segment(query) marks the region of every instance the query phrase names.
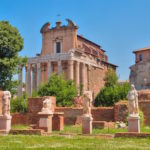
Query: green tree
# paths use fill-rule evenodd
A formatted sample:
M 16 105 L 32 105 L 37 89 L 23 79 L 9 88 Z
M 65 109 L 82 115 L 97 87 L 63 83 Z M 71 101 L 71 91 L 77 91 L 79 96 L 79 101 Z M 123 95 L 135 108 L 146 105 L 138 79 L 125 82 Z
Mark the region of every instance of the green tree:
M 126 97 L 128 92 L 130 88 L 130 86 L 128 82 L 126 82 L 122 85 L 121 86 L 118 82 L 118 77 L 115 71 L 111 69 L 110 68 L 106 74 L 105 81 L 105 87 L 102 89 L 100 91 L 96 97 L 94 105 L 97 106 L 112 106 L 117 102 L 120 100 L 124 100 L 128 98 Z
M 105 86 L 107 86 L 107 87 L 116 85 L 118 80 L 118 77 L 115 71 L 116 70 L 114 70 L 110 68 L 109 68 L 106 74 L 105 79 L 106 83 L 105 81 Z
M 0 89 L 5 90 L 9 90 L 12 92 L 14 92 L 16 88 L 18 82 L 14 81 L 13 76 L 14 75 L 17 73 L 17 68 L 18 64 L 22 63 L 22 61 L 24 62 L 25 60 L 18 56 L 18 52 L 20 52 L 23 48 L 23 39 L 20 34 L 18 30 L 14 27 L 10 25 L 8 21 L 0 21 Z
M 73 81 L 71 80 L 66 81 L 64 78 L 64 76 L 62 75 L 59 76 L 54 73 L 55 74 L 52 74 L 47 83 L 43 84 L 39 89 L 38 94 L 41 96 L 56 96 L 57 102 L 56 100 L 57 105 L 62 106 L 70 106 L 74 103 L 72 102 L 73 98 L 77 95 L 77 90 L 75 85 Z

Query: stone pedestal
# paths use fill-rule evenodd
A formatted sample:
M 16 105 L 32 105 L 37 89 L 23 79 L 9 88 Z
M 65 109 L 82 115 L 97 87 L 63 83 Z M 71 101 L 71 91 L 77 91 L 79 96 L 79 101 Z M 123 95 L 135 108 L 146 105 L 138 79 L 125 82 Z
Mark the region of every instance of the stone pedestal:
M 82 119 L 82 134 L 92 134 L 92 122 L 93 118 L 90 116 L 84 116 L 83 114 Z
M 9 116 L 2 116 L 1 114 L 0 119 L 0 130 L 6 131 L 7 134 L 10 130 L 11 128 L 11 118 L 13 117 Z
M 52 130 L 56 130 L 59 131 L 64 130 L 64 113 L 62 112 L 54 112 L 54 114 L 52 120 Z
M 46 114 L 45 114 L 41 112 L 38 113 L 39 117 L 39 121 L 38 125 L 39 129 L 42 129 L 46 132 L 51 133 L 52 131 L 52 120 L 53 114 L 52 113 Z
M 128 119 L 128 132 L 135 132 L 140 133 L 140 117 L 138 116 L 129 116 Z

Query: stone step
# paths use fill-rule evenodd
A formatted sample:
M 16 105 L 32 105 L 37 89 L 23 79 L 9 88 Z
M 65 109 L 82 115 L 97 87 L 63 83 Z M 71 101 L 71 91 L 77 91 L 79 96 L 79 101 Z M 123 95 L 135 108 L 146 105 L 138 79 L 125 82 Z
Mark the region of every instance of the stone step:
M 92 122 L 93 128 L 103 129 L 106 128 L 115 128 L 115 123 L 114 122 L 100 121 L 94 121 Z
M 9 132 L 5 130 L 0 130 L 0 135 L 8 135 Z

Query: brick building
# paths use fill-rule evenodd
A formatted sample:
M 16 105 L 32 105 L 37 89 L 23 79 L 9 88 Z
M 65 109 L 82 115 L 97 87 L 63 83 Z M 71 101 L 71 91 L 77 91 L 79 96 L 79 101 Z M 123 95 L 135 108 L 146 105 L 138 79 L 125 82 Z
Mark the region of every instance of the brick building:
M 134 84 L 137 90 L 144 89 L 149 89 L 150 87 L 150 47 L 144 47 L 146 48 L 142 48 L 138 50 L 133 51 L 133 52 L 135 55 L 135 64 L 130 67 L 130 75 L 129 80 L 130 78 L 130 83 Z
M 69 79 L 73 79 L 78 89 L 81 83 L 84 85 L 84 90 L 92 90 L 94 98 L 99 91 L 104 85 L 104 81 L 105 73 L 109 67 L 116 69 L 117 65 L 110 64 L 104 50 L 101 47 L 101 46 L 77 34 L 78 27 L 70 19 L 66 19 L 68 23 L 66 26 L 62 25 L 60 21 L 56 21 L 56 27 L 51 28 L 49 22 L 43 25 L 40 31 L 42 35 L 42 48 L 41 53 L 36 55 L 36 57 L 28 59 L 28 63 L 26 67 L 26 91 L 30 96 L 33 90 L 37 90 L 37 88 L 42 82 L 46 82 L 51 74 L 55 71 L 58 75 L 63 72 L 66 80 Z M 18 90 L 18 95 L 21 95 L 22 84 L 22 66 L 19 67 L 20 71 L 19 78 L 20 84 Z

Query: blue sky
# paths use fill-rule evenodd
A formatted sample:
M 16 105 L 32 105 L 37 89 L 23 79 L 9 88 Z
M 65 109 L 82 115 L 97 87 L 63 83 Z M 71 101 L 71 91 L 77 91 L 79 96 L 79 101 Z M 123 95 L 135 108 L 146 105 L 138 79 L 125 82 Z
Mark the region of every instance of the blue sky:
M 20 54 L 20 55 L 24 56 L 25 55 L 30 57 L 41 51 L 41 37 L 40 30 L 43 24 L 47 22 L 51 22 L 52 26 L 55 26 L 55 23 L 58 19 L 57 15 L 61 13 L 60 20 L 66 25 L 65 18 L 70 18 L 80 27 L 77 34 L 81 34 L 85 37 L 101 45 L 103 49 L 105 49 L 109 59 L 109 62 L 113 63 L 119 66 L 117 72 L 121 80 L 126 80 L 129 76 L 129 68 L 134 62 L 135 57 L 132 52 L 133 50 L 148 46 L 150 45 L 150 0 L 0 0 L 0 20 L 8 20 L 13 26 L 17 27 L 24 39 L 24 48 Z

